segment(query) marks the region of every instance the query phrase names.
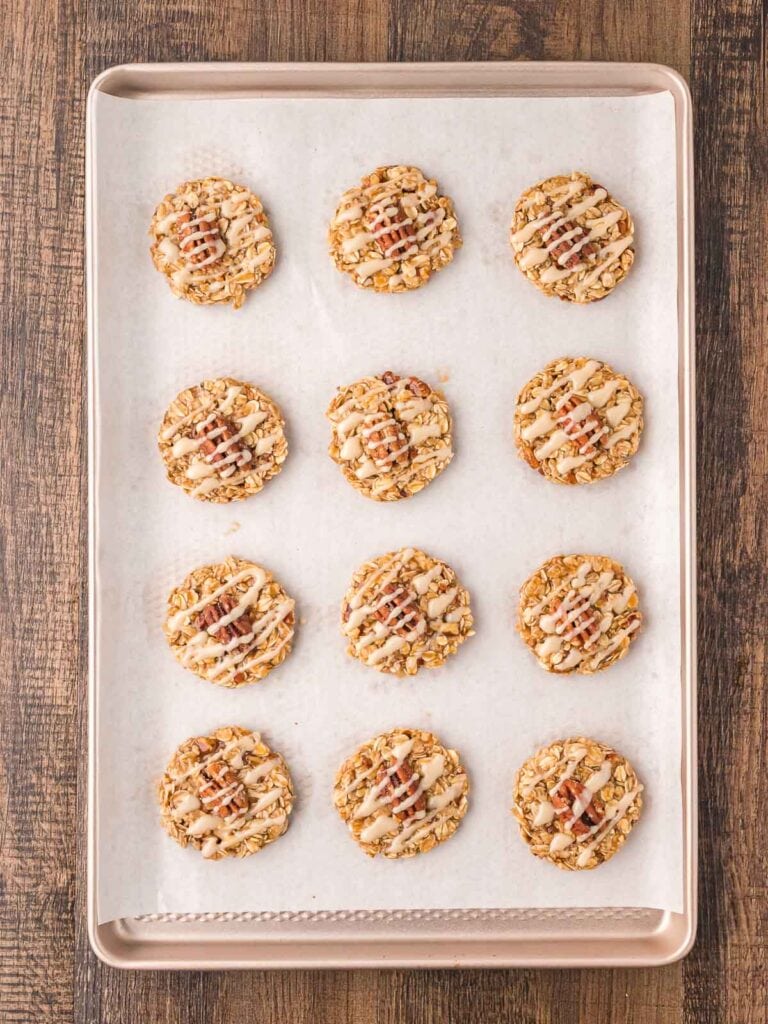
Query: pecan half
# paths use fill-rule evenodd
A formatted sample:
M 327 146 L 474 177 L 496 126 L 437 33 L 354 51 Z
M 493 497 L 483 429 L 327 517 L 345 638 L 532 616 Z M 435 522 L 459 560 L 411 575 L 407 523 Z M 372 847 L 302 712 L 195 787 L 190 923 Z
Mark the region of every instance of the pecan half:
M 547 234 L 547 241 L 558 239 L 567 234 L 574 232 L 571 236 L 550 249 L 551 256 L 561 265 L 569 269 L 573 269 L 581 262 L 583 257 L 589 257 L 595 255 L 600 247 L 592 240 L 587 241 L 576 251 L 572 250 L 589 234 L 581 226 L 567 220 L 561 225 L 551 228 Z M 561 257 L 568 253 L 570 254 L 561 263 Z
M 206 606 L 196 618 L 195 625 L 198 630 L 210 630 L 218 621 L 231 613 L 236 607 L 238 602 L 231 595 L 223 595 L 218 602 Z M 236 619 L 215 631 L 212 635 L 222 644 L 226 644 L 238 637 L 248 635 L 253 627 L 247 611 Z
M 597 443 L 607 430 L 598 411 L 592 407 L 586 417 L 576 420 L 571 415 L 577 408 L 587 402 L 586 398 L 571 395 L 559 409 L 556 417 L 556 421 L 570 438 L 579 444 L 579 454 L 591 454 L 595 452 Z
M 407 388 L 416 396 L 422 398 L 428 397 L 431 391 L 430 387 L 426 383 L 415 377 L 410 377 L 407 382 Z
M 369 208 L 366 215 L 367 225 L 372 233 L 377 247 L 386 258 L 402 259 L 412 251 L 416 238 L 412 223 L 403 210 L 400 201 L 397 197 L 388 197 L 375 201 Z
M 402 762 L 394 773 L 389 773 L 387 766 L 383 765 L 378 772 L 376 779 L 377 784 L 385 783 L 381 793 L 382 797 L 392 806 L 392 814 L 399 821 L 405 820 L 426 809 L 426 797 L 424 792 L 419 793 L 418 797 L 403 809 L 399 805 L 410 800 L 419 788 L 420 778 L 414 771 L 407 757 Z
M 253 459 L 252 452 L 237 436 L 239 431 L 233 423 L 217 413 L 212 419 L 198 425 L 197 434 L 205 436 L 200 449 L 206 461 L 213 465 L 224 463 L 220 468 L 219 475 L 225 478 L 232 475 L 236 469 L 241 469 Z
M 380 605 L 374 613 L 374 617 L 389 627 L 391 631 L 401 636 L 407 636 L 425 620 L 418 604 L 418 600 L 406 587 L 393 583 L 389 583 L 382 589 L 382 594 L 386 599 L 385 603 Z
M 415 377 L 411 376 L 404 380 L 403 386 L 418 397 L 425 398 L 431 393 L 431 388 L 426 383 Z M 403 379 L 398 375 L 391 371 L 387 371 L 380 377 L 384 384 L 390 385 L 394 384 Z
M 394 417 L 382 412 L 378 412 L 367 415 L 363 424 L 365 443 L 368 453 L 380 469 L 388 466 L 399 467 L 406 465 L 409 460 L 409 441 L 402 427 Z
M 226 818 L 233 814 L 239 815 L 249 808 L 249 801 L 245 788 L 233 770 L 223 761 L 214 761 L 203 769 L 199 794 L 202 803 L 206 811 L 222 818 Z
M 579 611 L 577 615 L 569 619 L 576 607 L 584 603 L 584 599 L 578 595 L 575 591 L 571 590 L 562 601 L 555 600 L 549 607 L 555 616 L 556 632 L 569 642 L 577 646 L 589 647 L 600 634 L 601 630 L 601 617 L 594 608 L 590 606 Z
M 223 253 L 223 249 L 220 245 L 220 237 L 218 223 L 212 215 L 197 218 L 193 218 L 191 212 L 185 211 L 176 220 L 180 248 L 190 263 L 195 264 L 200 264 L 207 261 L 208 265 L 216 261 Z
M 552 803 L 561 819 L 568 821 L 573 818 L 574 806 L 578 800 L 580 808 L 588 800 L 585 808 L 572 824 L 570 830 L 575 835 L 584 835 L 604 819 L 605 813 L 602 803 L 593 796 L 589 792 L 583 784 L 574 778 L 570 778 L 563 781 L 552 796 Z

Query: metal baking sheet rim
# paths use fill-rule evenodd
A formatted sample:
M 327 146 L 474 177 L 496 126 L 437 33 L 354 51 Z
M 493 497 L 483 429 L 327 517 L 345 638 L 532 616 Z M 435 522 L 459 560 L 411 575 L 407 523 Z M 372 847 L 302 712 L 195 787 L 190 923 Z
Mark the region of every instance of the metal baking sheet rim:
M 690 94 L 685 80 L 673 69 L 657 64 L 570 62 L 491 62 L 407 64 L 121 64 L 106 70 L 93 81 L 88 98 L 86 145 L 86 189 L 89 512 L 89 613 L 87 882 L 88 934 L 93 950 L 102 961 L 121 968 L 164 969 L 431 967 L 570 967 L 663 965 L 685 957 L 695 941 L 697 877 L 695 493 L 695 426 L 692 119 Z M 96 589 L 95 550 L 99 520 L 95 500 L 95 268 L 93 264 L 94 195 L 94 99 L 100 93 L 133 98 L 281 95 L 525 95 L 633 95 L 669 91 L 675 102 L 677 146 L 679 380 L 681 432 L 680 477 L 682 631 L 681 688 L 683 726 L 681 768 L 684 814 L 684 913 L 649 910 L 542 910 L 401 912 L 297 915 L 293 921 L 280 916 L 255 922 L 255 914 L 159 915 L 96 924 L 97 872 L 95 841 L 97 750 L 95 654 Z

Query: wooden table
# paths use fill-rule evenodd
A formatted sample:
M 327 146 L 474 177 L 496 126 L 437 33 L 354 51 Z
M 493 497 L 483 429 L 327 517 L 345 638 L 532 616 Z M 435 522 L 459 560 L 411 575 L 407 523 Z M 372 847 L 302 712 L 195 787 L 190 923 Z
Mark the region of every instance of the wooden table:
M 16 1024 L 46 1020 L 88 1022 L 319 1024 L 323 1022 L 606 1022 L 754 1024 L 766 1021 L 766 851 L 768 718 L 763 685 L 768 614 L 766 506 L 768 355 L 766 340 L 767 119 L 765 14 L 757 0 L 527 0 L 488 2 L 456 0 L 215 0 L 57 0 L 27 0 L 4 12 L 5 47 L 0 124 L 3 245 L 1 434 L 4 468 L 0 475 L 3 599 L 0 605 L 0 1021 Z M 685 962 L 656 970 L 579 971 L 131 974 L 104 968 L 89 951 L 84 922 L 86 583 L 83 212 L 85 96 L 90 79 L 110 64 L 133 61 L 185 60 L 365 60 L 581 59 L 658 61 L 679 69 L 691 83 L 696 114 L 699 443 L 700 939 Z

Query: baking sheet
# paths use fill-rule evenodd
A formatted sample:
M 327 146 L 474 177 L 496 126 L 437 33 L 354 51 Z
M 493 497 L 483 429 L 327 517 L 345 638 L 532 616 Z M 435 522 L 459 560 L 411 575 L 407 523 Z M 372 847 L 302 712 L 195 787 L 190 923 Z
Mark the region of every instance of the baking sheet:
M 96 414 L 98 775 L 97 797 L 98 921 L 163 911 L 276 911 L 405 908 L 644 906 L 680 911 L 683 893 L 680 759 L 677 340 L 674 111 L 671 95 L 574 99 L 138 101 L 96 96 Z M 289 834 L 254 858 L 211 864 L 171 843 L 158 824 L 152 784 L 181 739 L 232 721 L 260 729 L 290 763 L 299 796 Z M 329 800 L 334 770 L 359 742 L 385 729 L 405 724 L 429 728 L 461 752 L 472 782 L 470 813 L 456 836 L 428 856 L 396 863 L 368 861 L 349 838 Z M 647 788 L 643 819 L 621 855 L 595 872 L 566 874 L 530 856 L 509 813 L 513 772 L 536 747 L 559 736 L 581 733 L 612 742 L 635 763 Z M 516 390 L 544 363 L 562 353 L 595 355 L 629 374 L 646 396 L 647 425 L 640 453 L 617 478 L 586 488 L 557 488 L 536 477 L 514 454 L 510 425 Z M 478 633 L 445 668 L 413 680 L 393 681 L 347 659 L 337 625 L 339 602 L 354 568 L 367 557 L 406 544 L 421 546 L 453 564 L 472 593 Z M 292 656 L 263 684 L 236 692 L 212 688 L 175 664 L 160 629 L 166 593 L 190 568 L 231 552 L 265 563 L 297 599 L 301 627 Z M 357 496 L 325 454 L 329 431 L 322 415 L 336 385 L 387 368 L 442 380 L 456 418 L 456 460 L 437 482 L 411 501 L 381 507 Z M 146 228 L 156 200 L 183 178 L 217 172 L 248 183 L 264 197 L 280 251 L 276 273 L 239 311 L 204 309 L 173 300 L 148 258 Z M 326 253 L 325 228 L 341 192 L 377 163 L 417 161 L 455 200 L 465 242 L 454 264 L 417 293 L 395 298 L 362 292 L 336 271 Z M 255 499 L 227 507 L 203 507 L 166 483 L 154 439 L 163 408 L 181 387 L 219 373 L 254 380 L 283 404 L 292 452 L 282 474 Z M 508 219 L 519 191 L 541 177 L 574 168 L 587 169 L 630 207 L 637 225 L 638 259 L 630 278 L 605 302 L 581 309 L 543 298 L 514 268 L 507 242 Z M 513 631 L 517 587 L 551 553 L 601 551 L 623 561 L 640 588 L 647 625 L 629 657 L 594 679 L 553 679 L 541 671 Z

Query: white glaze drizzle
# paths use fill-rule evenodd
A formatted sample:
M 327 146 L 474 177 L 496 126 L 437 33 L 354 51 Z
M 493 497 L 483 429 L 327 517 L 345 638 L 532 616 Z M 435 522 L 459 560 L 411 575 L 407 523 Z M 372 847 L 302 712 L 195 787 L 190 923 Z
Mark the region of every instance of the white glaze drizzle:
M 239 571 L 223 584 L 212 592 L 206 595 L 190 607 L 178 611 L 171 615 L 167 622 L 167 628 L 172 633 L 176 632 L 195 615 L 209 605 L 218 601 L 221 596 L 239 583 L 247 579 L 254 579 L 254 586 L 262 587 L 266 581 L 266 575 L 261 568 L 254 566 Z
M 579 842 L 591 837 L 592 841 L 581 851 L 576 862 L 578 867 L 586 867 L 594 851 L 599 845 L 615 828 L 624 817 L 643 788 L 639 783 L 636 788 L 624 794 L 613 809 L 598 825 L 593 827 L 583 838 L 579 836 Z
M 243 752 L 251 750 L 260 743 L 260 738 L 259 734 L 248 734 L 235 738 L 203 759 L 181 774 L 171 777 L 171 783 L 166 785 L 166 790 L 168 791 L 181 783 L 205 770 L 209 765 L 217 761 L 227 760 L 227 755 L 233 751 Z

